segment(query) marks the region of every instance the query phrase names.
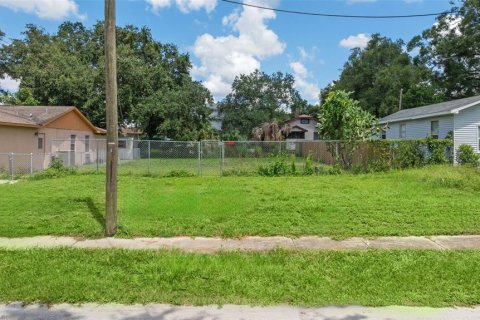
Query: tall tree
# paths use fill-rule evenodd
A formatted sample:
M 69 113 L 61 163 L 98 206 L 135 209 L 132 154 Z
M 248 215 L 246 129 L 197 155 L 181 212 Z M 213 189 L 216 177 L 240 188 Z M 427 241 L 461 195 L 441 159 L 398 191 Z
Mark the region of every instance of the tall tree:
M 437 85 L 442 88 L 447 98 L 459 98 L 480 94 L 480 0 L 463 0 L 454 2 L 460 4 L 452 8 L 452 13 L 440 15 L 433 26 L 411 40 L 408 46 L 410 50 L 416 49 L 419 53 L 416 59 L 419 63 L 426 63 L 434 73 L 434 80 Z
M 60 25 L 56 34 L 49 34 L 34 25 L 27 25 L 23 39 L 13 40 L 12 44 L 0 47 L 0 68 L 13 78 L 22 79 L 20 87 L 31 91 L 34 99 L 40 104 L 57 105 L 73 105 L 78 107 L 98 126 L 105 127 L 105 88 L 103 71 L 105 66 L 104 51 L 104 24 L 100 21 L 91 28 L 86 27 L 81 23 L 66 22 Z M 189 73 L 192 66 L 188 54 L 181 54 L 175 45 L 161 43 L 154 40 L 149 29 L 145 27 L 139 28 L 128 25 L 124 27 L 117 27 L 117 53 L 119 122 L 123 125 L 137 122 L 143 128 L 155 122 L 146 118 L 148 114 L 140 114 L 141 107 L 159 96 L 168 96 L 172 99 L 180 99 L 185 95 L 194 99 L 187 106 L 198 108 L 206 105 L 211 100 L 211 96 L 201 83 L 194 81 Z M 182 122 L 182 114 L 171 112 L 177 117 L 168 120 Z M 210 119 L 201 116 L 203 122 L 200 128 L 204 128 Z M 186 110 L 188 114 L 194 114 L 199 110 Z M 176 140 L 182 137 L 177 135 L 168 137 Z M 155 136 L 156 128 L 148 133 Z M 203 92 L 192 96 L 191 92 Z M 156 122 L 158 128 L 163 124 Z M 178 102 L 169 100 L 171 104 Z M 194 131 L 199 128 L 190 128 Z M 169 105 L 163 107 L 168 109 Z
M 427 67 L 419 63 L 415 63 L 404 49 L 404 43 L 400 40 L 394 41 L 375 33 L 365 49 L 354 48 L 343 69 L 339 79 L 323 90 L 321 96 L 324 102 L 330 91 L 341 90 L 352 92 L 352 98 L 359 101 L 361 107 L 378 117 L 384 116 L 398 110 L 400 89 L 403 89 L 404 95 L 402 108 L 409 108 L 439 101 L 442 99 L 438 88 L 431 84 L 431 72 Z
M 222 117 L 222 131 L 227 134 L 234 132 L 239 132 L 242 136 L 246 137 L 250 136 L 252 129 L 257 126 L 265 122 L 270 122 L 274 119 L 280 122 L 286 120 L 289 116 L 292 110 L 299 110 L 307 106 L 306 101 L 302 99 L 299 93 L 294 87 L 294 76 L 278 72 L 270 75 L 255 69 L 251 74 L 237 76 L 232 85 L 232 89 L 231 93 L 227 95 L 225 99 L 218 104 L 219 113 Z

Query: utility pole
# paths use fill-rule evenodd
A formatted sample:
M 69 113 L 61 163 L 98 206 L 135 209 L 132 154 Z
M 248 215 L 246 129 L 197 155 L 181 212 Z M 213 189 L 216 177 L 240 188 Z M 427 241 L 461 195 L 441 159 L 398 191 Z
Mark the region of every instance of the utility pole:
M 399 110 L 402 110 L 402 106 L 403 92 L 403 88 L 400 89 L 399 102 Z
M 116 54 L 116 34 L 115 11 L 115 0 L 105 0 L 105 61 L 106 83 L 106 111 L 107 133 L 106 177 L 106 200 L 105 235 L 110 237 L 115 235 L 117 228 L 117 176 L 118 142 L 117 85 Z

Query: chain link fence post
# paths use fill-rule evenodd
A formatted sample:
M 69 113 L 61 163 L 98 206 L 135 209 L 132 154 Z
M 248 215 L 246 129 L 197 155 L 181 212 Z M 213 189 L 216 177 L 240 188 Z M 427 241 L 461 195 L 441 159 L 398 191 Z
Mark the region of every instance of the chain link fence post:
M 10 153 L 9 158 L 9 166 L 10 180 L 14 181 L 14 154 L 12 153 Z
M 33 176 L 33 171 L 34 173 L 33 166 L 33 153 L 30 153 L 30 176 Z
M 97 138 L 96 143 L 96 171 L 98 174 L 99 170 L 99 142 Z
M 225 155 L 224 142 L 222 141 L 219 142 L 220 146 L 220 176 L 223 176 L 224 172 L 224 161 Z
M 151 162 L 150 164 L 151 160 L 151 140 L 148 140 L 148 174 L 150 174 L 151 170 L 150 171 Z
M 202 140 L 198 141 L 198 176 L 202 176 L 202 144 Z

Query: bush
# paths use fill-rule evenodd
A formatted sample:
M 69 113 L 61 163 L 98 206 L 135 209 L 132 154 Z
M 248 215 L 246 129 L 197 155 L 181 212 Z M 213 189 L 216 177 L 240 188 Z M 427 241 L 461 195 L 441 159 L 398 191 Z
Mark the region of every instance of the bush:
M 457 162 L 461 165 L 467 165 L 478 166 L 480 157 L 477 153 L 475 153 L 474 149 L 471 145 L 463 144 L 458 147 L 456 158 Z
M 305 159 L 304 165 L 304 169 L 303 174 L 306 175 L 311 175 L 314 173 L 313 158 L 312 152 L 310 151 L 308 155 Z
M 171 171 L 170 171 L 165 174 L 164 173 L 164 177 L 192 177 L 196 175 L 188 171 L 184 170 L 173 170 Z
M 323 175 L 339 175 L 343 173 L 341 166 L 338 164 L 331 166 L 323 165 L 325 166 L 319 166 L 318 169 L 318 174 Z
M 268 164 L 259 166 L 258 173 L 262 176 L 281 176 L 293 174 L 296 172 L 292 172 L 292 166 L 289 167 L 287 154 L 283 153 L 280 153 L 272 157 L 272 160 Z
M 72 167 L 65 167 L 61 159 L 54 157 L 53 157 L 51 162 L 47 170 L 41 171 L 34 174 L 30 179 L 35 180 L 40 180 L 44 179 L 57 178 L 76 174 L 77 172 L 76 168 Z

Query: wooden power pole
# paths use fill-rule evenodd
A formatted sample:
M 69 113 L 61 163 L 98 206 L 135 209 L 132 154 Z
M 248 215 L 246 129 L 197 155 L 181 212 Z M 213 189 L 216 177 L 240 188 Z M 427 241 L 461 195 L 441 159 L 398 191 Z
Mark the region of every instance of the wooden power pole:
M 402 107 L 403 100 L 402 102 L 403 98 L 403 88 L 400 89 L 399 100 L 399 110 L 402 110 L 403 105 Z
M 106 180 L 106 205 L 105 232 L 106 236 L 114 236 L 117 230 L 117 176 L 118 142 L 117 87 L 116 52 L 116 34 L 115 11 L 115 0 L 105 0 L 105 55 L 106 89 L 106 111 L 107 133 Z

